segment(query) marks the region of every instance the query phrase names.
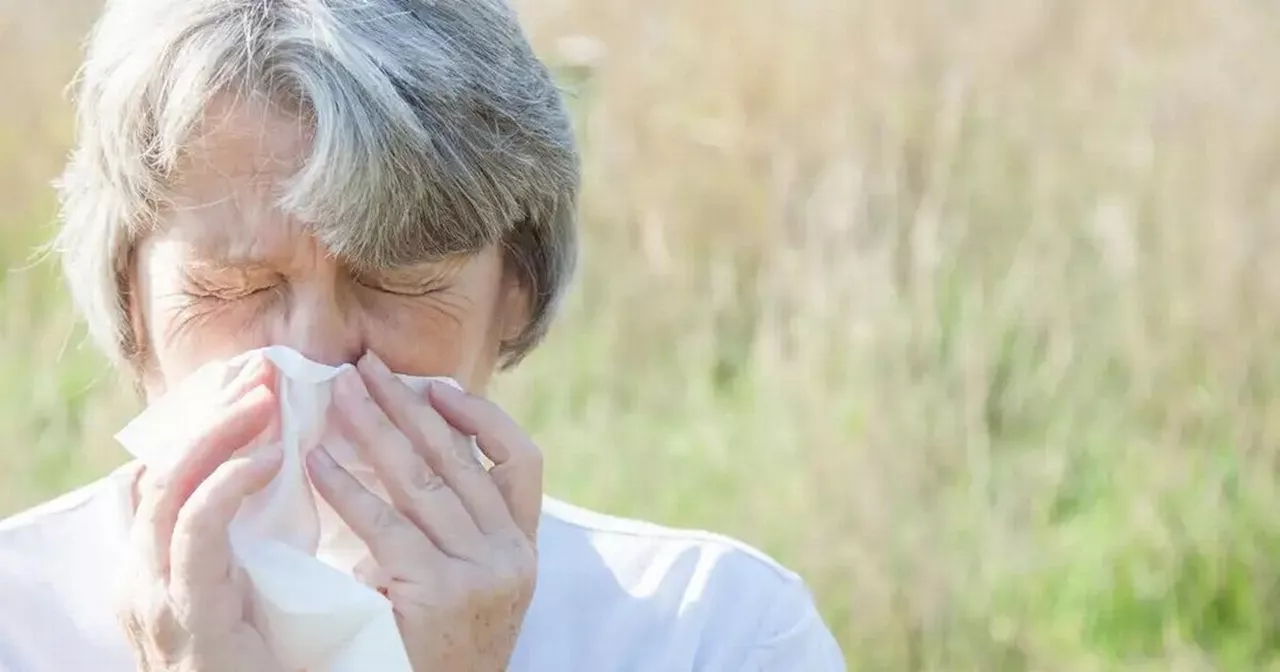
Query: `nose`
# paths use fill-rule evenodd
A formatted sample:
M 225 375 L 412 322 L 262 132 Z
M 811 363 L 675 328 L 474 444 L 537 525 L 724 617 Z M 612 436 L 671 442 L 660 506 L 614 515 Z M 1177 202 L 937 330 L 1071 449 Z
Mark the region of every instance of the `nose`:
M 289 346 L 311 360 L 332 366 L 355 362 L 363 353 L 364 341 L 357 312 L 343 296 L 338 282 L 298 282 L 291 285 L 285 314 L 278 333 L 273 335 L 273 343 Z

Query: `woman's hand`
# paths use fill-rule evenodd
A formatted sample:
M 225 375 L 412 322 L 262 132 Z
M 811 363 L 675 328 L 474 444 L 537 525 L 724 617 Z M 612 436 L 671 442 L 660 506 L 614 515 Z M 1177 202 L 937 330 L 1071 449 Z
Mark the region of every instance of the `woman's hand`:
M 433 383 L 426 401 L 395 377 L 375 355 L 365 355 L 354 371 L 345 372 L 335 384 L 334 397 L 345 433 L 376 472 L 390 495 L 390 503 L 371 493 L 322 450 L 313 450 L 307 461 L 316 489 L 369 547 L 383 577 L 378 582 L 393 605 L 413 669 L 428 672 L 443 670 L 505 671 L 534 591 L 537 565 L 535 540 L 542 498 L 542 466 L 540 452 L 509 417 L 488 401 Z M 496 466 L 487 472 L 472 451 L 470 435 Z
M 279 450 L 249 458 L 231 457 L 268 427 L 276 407 L 273 367 L 260 356 L 215 379 L 223 388 L 209 424 L 193 429 L 187 446 L 172 446 L 185 454 L 163 478 L 144 473 L 138 486 L 138 501 L 131 531 L 130 578 L 119 615 L 140 670 L 198 672 L 275 672 L 281 669 L 258 632 L 246 622 L 245 589 L 232 561 L 227 528 L 244 498 L 265 486 L 278 470 L 282 459 Z M 198 373 L 192 377 L 207 380 L 209 376 Z

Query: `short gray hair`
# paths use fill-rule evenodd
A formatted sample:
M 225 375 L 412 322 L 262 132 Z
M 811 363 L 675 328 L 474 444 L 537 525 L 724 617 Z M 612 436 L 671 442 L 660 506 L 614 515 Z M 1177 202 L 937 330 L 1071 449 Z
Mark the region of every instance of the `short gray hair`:
M 573 272 L 577 252 L 575 214 L 580 171 L 569 116 L 551 76 L 532 51 L 506 0 L 109 0 L 91 36 L 78 87 L 78 143 L 58 184 L 63 225 L 53 247 L 60 253 L 71 294 L 92 335 L 114 362 L 135 364 L 141 346 L 130 322 L 128 294 L 135 246 L 154 224 L 179 158 L 211 99 L 219 93 L 263 94 L 301 116 L 312 132 L 312 152 L 280 198 L 280 206 L 309 224 L 330 250 L 358 268 L 396 266 L 500 244 L 531 293 L 530 321 L 523 333 L 504 345 L 504 364 L 513 364 L 542 339 Z

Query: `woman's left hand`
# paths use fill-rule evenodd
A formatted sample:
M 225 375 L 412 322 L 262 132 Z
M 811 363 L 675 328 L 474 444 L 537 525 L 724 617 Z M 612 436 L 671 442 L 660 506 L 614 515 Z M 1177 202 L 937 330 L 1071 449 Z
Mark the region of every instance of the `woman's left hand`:
M 369 548 L 383 575 L 381 583 L 394 607 L 402 637 L 415 670 L 506 670 L 534 590 L 537 566 L 536 535 L 542 499 L 542 455 L 513 420 L 491 402 L 433 383 L 425 400 L 397 378 L 371 353 L 337 379 L 333 396 L 342 418 L 343 429 L 375 471 L 390 495 L 390 504 L 365 488 L 323 450 L 313 450 L 307 461 L 317 490 Z M 487 471 L 472 452 L 471 435 L 495 466 Z

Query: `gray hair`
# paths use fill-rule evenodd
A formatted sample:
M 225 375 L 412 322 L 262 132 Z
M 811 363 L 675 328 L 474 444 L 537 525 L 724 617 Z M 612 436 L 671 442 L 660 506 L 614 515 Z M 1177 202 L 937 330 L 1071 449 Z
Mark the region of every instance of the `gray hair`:
M 130 322 L 128 295 L 135 245 L 154 226 L 186 143 L 215 94 L 265 95 L 303 118 L 313 136 L 310 155 L 279 198 L 280 208 L 309 223 L 327 248 L 358 268 L 389 267 L 500 245 L 531 293 L 530 322 L 520 336 L 503 345 L 505 365 L 513 364 L 543 338 L 577 260 L 575 212 L 580 171 L 568 113 L 548 71 L 535 56 L 505 0 L 109 0 L 91 36 L 78 87 L 78 144 L 58 185 L 63 225 L 53 247 L 59 252 L 72 296 L 92 335 L 115 363 L 134 363 L 141 346 Z

